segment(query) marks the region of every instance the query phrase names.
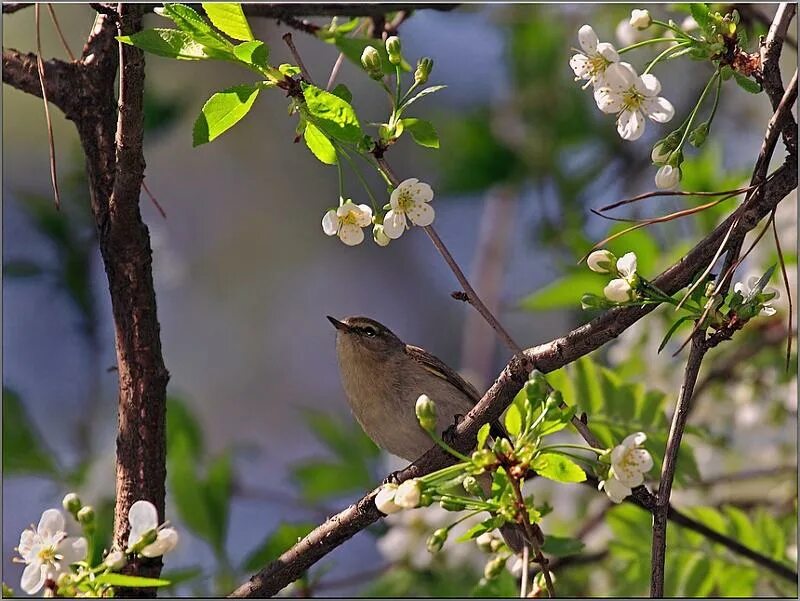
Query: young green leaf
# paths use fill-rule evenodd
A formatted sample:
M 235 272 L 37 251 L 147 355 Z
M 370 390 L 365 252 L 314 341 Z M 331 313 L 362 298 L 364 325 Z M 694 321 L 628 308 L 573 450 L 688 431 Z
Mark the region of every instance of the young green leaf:
M 750 93 L 754 94 L 758 94 L 762 92 L 762 87 L 758 83 L 751 79 L 745 76 L 738 72 L 734 71 L 733 76 L 736 82 L 741 88 Z
M 520 433 L 522 429 L 522 417 L 517 406 L 513 404 L 507 408 L 504 420 L 505 428 L 511 436 L 517 437 Z
M 2 462 L 3 472 L 8 475 L 17 474 L 54 474 L 58 473 L 53 454 L 41 445 L 44 438 L 34 427 L 30 420 L 18 394 L 4 387 L 3 392 L 2 414 L 3 418 L 2 432 L 3 436 L 2 446 L 3 454 Z
M 538 456 L 531 467 L 541 476 L 559 482 L 573 483 L 571 482 L 582 482 L 586 480 L 586 474 L 580 466 L 570 459 L 562 455 L 553 453 L 545 453 Z
M 331 142 L 313 123 L 307 123 L 303 136 L 307 146 L 318 160 L 325 164 L 333 165 L 338 163 L 337 151 Z
M 479 449 L 483 448 L 489 435 L 491 427 L 490 423 L 485 423 L 479 430 L 477 436 L 477 444 L 476 448 Z
M 332 93 L 348 103 L 352 103 L 352 93 L 346 85 L 340 83 L 335 86 L 331 92 Z
M 243 42 L 233 48 L 233 52 L 237 59 L 249 65 L 253 65 L 262 68 L 266 68 L 269 54 L 268 47 L 261 41 L 255 40 Z
M 543 552 L 555 557 L 563 557 L 576 554 L 581 552 L 585 545 L 582 541 L 573 538 L 551 535 L 547 535 L 541 548 Z
M 210 524 L 211 542 L 218 554 L 224 553 L 224 546 L 227 534 L 230 510 L 230 501 L 232 489 L 233 468 L 230 453 L 224 453 L 211 462 L 208 469 L 205 485 L 205 495 L 209 513 L 214 517 Z
M 232 38 L 243 41 L 249 41 L 254 39 L 253 35 L 240 3 L 202 3 L 202 6 L 214 26 Z
M 421 146 L 431 148 L 439 148 L 439 140 L 438 135 L 432 123 L 425 120 L 413 118 L 406 118 L 401 121 L 404 130 L 409 132 L 416 143 Z
M 337 96 L 307 83 L 303 88 L 306 109 L 318 127 L 333 138 L 347 142 L 356 143 L 362 138 L 363 133 L 353 107 L 349 103 Z
M 436 85 L 424 89 L 417 94 L 411 98 L 403 105 L 403 110 L 418 100 L 426 96 L 436 92 L 443 89 L 447 87 L 446 85 Z
M 196 41 L 207 47 L 216 49 L 229 54 L 232 50 L 232 44 L 215 30 L 192 8 L 183 4 L 165 3 L 159 14 L 164 17 L 172 20 L 180 30 L 189 34 Z
M 260 90 L 259 86 L 250 84 L 244 84 L 213 94 L 203 107 L 201 113 L 195 123 L 193 130 L 193 147 L 212 141 L 238 122 L 248 113 L 256 99 Z
M 228 55 L 202 44 L 193 38 L 191 34 L 173 29 L 149 29 L 126 36 L 118 36 L 117 40 L 123 43 L 135 46 L 145 51 L 160 56 L 182 60 L 200 60 L 219 59 L 223 60 L 230 59 L 233 55 Z
M 105 584 L 114 586 L 142 588 L 151 587 L 160 587 L 167 586 L 172 583 L 168 580 L 126 575 L 122 574 L 109 572 L 100 575 L 96 577 L 95 582 L 101 584 Z

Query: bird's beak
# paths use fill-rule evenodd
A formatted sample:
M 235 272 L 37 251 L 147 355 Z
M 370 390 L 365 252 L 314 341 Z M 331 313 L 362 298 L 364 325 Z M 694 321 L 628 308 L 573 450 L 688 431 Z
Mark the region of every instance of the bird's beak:
M 348 331 L 349 327 L 346 323 L 342 322 L 331 316 L 326 316 L 327 318 L 337 330 L 344 331 Z

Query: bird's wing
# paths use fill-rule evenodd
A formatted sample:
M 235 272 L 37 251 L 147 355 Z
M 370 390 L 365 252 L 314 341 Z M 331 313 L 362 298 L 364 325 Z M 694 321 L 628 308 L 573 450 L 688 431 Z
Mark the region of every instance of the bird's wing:
M 470 384 L 442 361 L 422 348 L 411 345 L 406 345 L 405 349 L 407 354 L 425 369 L 431 373 L 445 380 L 462 392 L 470 399 L 473 405 L 477 404 L 481 397 L 476 388 Z M 494 421 L 491 426 L 491 433 L 493 437 L 502 437 L 509 438 L 499 421 Z

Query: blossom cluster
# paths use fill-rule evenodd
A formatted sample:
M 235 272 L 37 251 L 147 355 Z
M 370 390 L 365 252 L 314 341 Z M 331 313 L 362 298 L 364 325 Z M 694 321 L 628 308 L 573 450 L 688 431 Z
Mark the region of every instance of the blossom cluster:
M 614 254 L 607 250 L 599 250 L 590 254 L 587 260 L 588 267 L 594 272 L 604 274 L 611 274 L 615 276 L 605 287 L 603 292 L 606 299 L 615 303 L 621 303 L 635 300 L 638 294 L 637 290 L 639 283 L 639 278 L 637 274 L 637 258 L 634 252 L 629 252 L 617 259 Z
M 423 227 L 430 225 L 435 218 L 435 211 L 430 205 L 434 195 L 431 186 L 414 178 L 409 178 L 400 183 L 392 192 L 390 196 L 389 209 L 382 218 L 376 216 L 368 205 L 362 204 L 357 205 L 350 200 L 340 199 L 340 207 L 326 211 L 322 221 L 323 231 L 329 236 L 338 236 L 342 242 L 349 246 L 359 245 L 364 239 L 363 229 L 373 224 L 373 239 L 379 246 L 385 246 L 402 235 L 412 225 Z

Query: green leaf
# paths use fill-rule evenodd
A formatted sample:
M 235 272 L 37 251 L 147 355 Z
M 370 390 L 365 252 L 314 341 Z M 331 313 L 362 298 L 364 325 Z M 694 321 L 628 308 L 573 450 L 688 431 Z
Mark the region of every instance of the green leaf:
M 581 269 L 563 277 L 522 299 L 519 304 L 522 309 L 530 311 L 537 311 L 579 307 L 581 295 L 586 292 L 601 291 L 605 281 L 596 274 Z
M 683 597 L 707 597 L 710 593 L 714 586 L 715 575 L 710 559 L 703 553 L 697 552 L 691 554 L 680 568 L 678 580 L 678 588 L 677 595 Z
M 403 110 L 415 102 L 426 96 L 436 92 L 443 89 L 447 87 L 446 85 L 436 85 L 424 89 L 411 98 L 403 105 Z
M 660 353 L 667 344 L 671 338 L 681 325 L 694 317 L 692 315 L 688 315 L 680 318 L 673 323 L 662 340 L 656 352 Z
M 362 137 L 363 133 L 355 112 L 352 106 L 340 97 L 309 84 L 305 84 L 303 88 L 306 109 L 313 119 L 315 124 L 328 135 L 336 139 L 356 144 Z
M 283 552 L 291 547 L 300 539 L 304 537 L 315 528 L 315 524 L 309 523 L 282 523 L 253 551 L 246 558 L 243 563 L 242 569 L 248 573 L 262 568 L 270 562 L 278 558 Z
M 750 93 L 754 94 L 758 94 L 762 92 L 762 88 L 760 84 L 738 72 L 734 71 L 733 75 L 736 82 L 741 88 Z
M 325 164 L 333 165 L 338 163 L 338 158 L 336 149 L 328 138 L 313 123 L 307 123 L 303 135 L 307 146 L 318 160 Z
M 582 482 L 586 480 L 586 474 L 580 466 L 570 459 L 562 455 L 554 453 L 545 453 L 538 456 L 533 463 L 532 467 L 539 475 L 552 480 L 569 483 L 576 482 Z
M 202 3 L 202 6 L 214 26 L 229 36 L 235 39 L 245 41 L 249 41 L 254 39 L 253 35 L 240 3 Z
M 552 535 L 547 535 L 542 546 L 542 551 L 552 556 L 559 557 L 563 557 L 576 554 L 581 552 L 585 546 L 583 542 L 579 540 L 567 537 L 563 537 Z
M 151 587 L 161 587 L 170 585 L 172 583 L 165 579 L 160 579 L 126 575 L 117 573 L 105 573 L 96 577 L 95 582 L 99 584 L 105 584 L 115 586 L 140 588 Z
M 232 44 L 211 27 L 193 8 L 183 4 L 165 3 L 162 9 L 158 13 L 174 22 L 180 30 L 189 34 L 196 41 L 207 47 L 216 49 L 230 55 L 232 49 Z
M 249 65 L 253 65 L 262 69 L 267 67 L 269 52 L 268 46 L 259 40 L 242 42 L 233 48 L 233 52 L 237 59 Z
M 703 31 L 707 26 L 709 22 L 709 7 L 704 3 L 690 3 L 689 8 L 692 16 L 698 24 Z
M 197 457 L 191 450 L 190 442 L 186 436 L 180 435 L 174 440 L 170 442 L 167 460 L 168 464 L 167 472 L 170 492 L 179 516 L 188 529 L 213 546 L 217 538 L 217 531 L 212 523 L 215 517 L 210 513 L 205 492 L 205 484 L 198 478 L 196 465 Z
M 58 468 L 51 452 L 42 446 L 43 436 L 35 430 L 18 394 L 10 389 L 3 387 L 3 405 L 2 409 L 3 421 L 2 427 L 3 439 L 2 443 L 3 455 L 2 461 L 3 471 L 6 475 L 25 474 L 31 474 L 54 475 L 58 473 Z
M 421 146 L 431 148 L 439 148 L 439 140 L 438 135 L 432 123 L 426 120 L 411 118 L 401 119 L 404 130 L 409 132 L 416 143 Z
M 509 434 L 515 437 L 519 435 L 522 429 L 522 417 L 518 408 L 516 405 L 513 404 L 507 408 L 504 420 L 505 427 Z
M 4 263 L 3 266 L 3 276 L 9 278 L 26 278 L 38 276 L 44 273 L 44 269 L 39 265 L 33 261 L 21 260 L 12 260 Z
M 346 102 L 351 104 L 353 96 L 352 93 L 346 85 L 340 83 L 335 86 L 330 92 L 340 98 Z
M 480 428 L 477 434 L 477 444 L 476 448 L 479 449 L 483 448 L 489 435 L 491 427 L 490 423 L 486 423 Z
M 203 107 L 193 127 L 193 146 L 198 146 L 213 140 L 233 126 L 249 112 L 261 89 L 256 85 L 244 84 L 213 94 Z
M 230 453 L 224 453 L 211 462 L 208 468 L 205 484 L 205 497 L 209 513 L 213 518 L 210 524 L 211 542 L 217 552 L 223 555 L 230 513 L 230 501 L 232 490 L 233 468 Z
M 201 456 L 203 452 L 203 436 L 199 424 L 187 405 L 180 399 L 176 397 L 167 397 L 167 437 L 168 453 L 173 442 L 183 438 L 188 445 L 189 451 L 196 456 Z
M 191 34 L 173 29 L 160 29 L 156 28 L 142 31 L 126 36 L 118 36 L 117 40 L 123 43 L 135 46 L 143 50 L 160 56 L 182 60 L 204 60 L 215 59 L 228 60 L 233 57 L 204 45 L 193 38 Z
M 473 526 L 460 536 L 456 540 L 456 542 L 464 542 L 476 538 L 484 533 L 494 529 L 496 527 L 493 525 L 489 526 L 486 522 L 482 522 Z

